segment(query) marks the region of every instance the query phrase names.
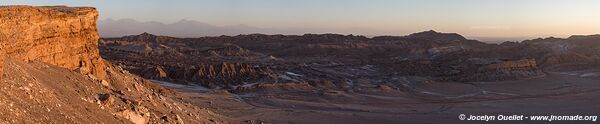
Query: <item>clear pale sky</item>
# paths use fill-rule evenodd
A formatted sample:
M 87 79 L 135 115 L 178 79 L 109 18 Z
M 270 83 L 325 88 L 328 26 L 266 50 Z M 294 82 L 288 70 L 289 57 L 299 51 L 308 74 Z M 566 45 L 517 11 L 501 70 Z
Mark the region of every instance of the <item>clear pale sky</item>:
M 404 35 L 409 33 L 433 29 L 444 32 L 456 32 L 467 36 L 480 37 L 527 37 L 550 36 L 564 36 L 576 34 L 600 34 L 600 0 L 41 0 L 37 1 L 27 0 L 0 0 L 0 4 L 55 5 L 86 6 L 96 7 L 101 13 L 100 19 L 123 19 L 127 18 L 142 21 L 156 21 L 166 23 L 172 23 L 183 19 L 194 20 L 220 26 L 243 24 L 263 28 L 309 28 L 327 30 L 332 33 L 345 32 L 368 35 Z

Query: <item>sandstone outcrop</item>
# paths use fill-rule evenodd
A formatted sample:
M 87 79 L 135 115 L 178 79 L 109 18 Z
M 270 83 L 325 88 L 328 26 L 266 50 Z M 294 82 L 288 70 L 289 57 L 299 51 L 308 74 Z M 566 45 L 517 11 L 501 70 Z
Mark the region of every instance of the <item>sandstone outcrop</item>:
M 197 71 L 192 78 L 192 81 L 196 81 L 201 82 L 204 84 L 215 85 L 211 83 L 218 82 L 222 82 L 225 86 L 234 85 L 239 85 L 245 83 L 243 82 L 248 82 L 255 81 L 262 78 L 267 76 L 268 70 L 264 67 L 256 67 L 250 64 L 236 63 L 223 63 L 219 64 L 206 64 L 200 65 L 197 69 Z
M 536 61 L 533 59 L 520 59 L 522 60 L 504 61 L 498 63 L 482 65 L 472 71 L 467 71 L 467 73 L 453 77 L 458 81 L 495 81 L 510 80 L 525 79 L 543 76 L 546 75 L 538 67 Z
M 2 46 L 0 46 L 0 80 L 2 79 L 4 72 L 4 65 L 5 57 L 6 57 L 2 48 Z
M 0 61 L 0 69 L 4 70 L 4 76 L 0 83 L 0 123 L 136 123 L 140 124 L 153 123 L 228 123 L 218 115 L 208 110 L 192 105 L 184 101 L 185 97 L 172 90 L 166 89 L 145 79 L 133 75 L 119 67 L 104 62 L 99 53 L 98 38 L 96 23 L 98 13 L 95 8 L 85 7 L 67 7 L 61 6 L 43 7 L 21 6 L 0 7 L 0 52 L 4 61 Z
M 99 55 L 98 44 L 98 37 L 96 25 L 96 21 L 98 17 L 98 13 L 95 8 L 85 7 L 78 7 L 74 8 L 57 6 L 53 7 L 10 6 L 0 7 L 0 44 L 7 58 L 26 61 L 39 61 L 44 62 L 73 70 L 78 70 L 83 74 L 92 74 L 101 79 L 105 78 L 105 64 Z
M 215 64 L 207 63 L 196 65 L 192 65 L 188 67 L 174 67 L 164 66 L 166 67 L 159 66 L 153 67 L 149 67 L 141 72 L 133 72 L 142 74 L 143 77 L 151 79 L 170 81 L 181 82 L 194 82 L 205 86 L 212 87 L 225 87 L 229 86 L 242 85 L 246 82 L 252 82 L 267 77 L 269 72 L 267 68 L 263 67 L 256 67 L 253 65 L 245 63 L 216 63 Z

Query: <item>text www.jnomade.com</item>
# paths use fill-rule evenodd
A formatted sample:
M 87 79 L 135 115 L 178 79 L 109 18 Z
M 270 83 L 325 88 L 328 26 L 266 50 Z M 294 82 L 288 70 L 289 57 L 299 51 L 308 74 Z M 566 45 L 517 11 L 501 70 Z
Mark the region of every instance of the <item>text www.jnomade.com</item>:
M 535 121 L 593 121 L 597 121 L 598 116 L 594 115 L 589 116 L 579 115 L 535 115 L 531 116 L 519 115 L 470 115 L 460 114 L 459 117 L 460 120 L 473 121 L 522 121 L 526 120 Z

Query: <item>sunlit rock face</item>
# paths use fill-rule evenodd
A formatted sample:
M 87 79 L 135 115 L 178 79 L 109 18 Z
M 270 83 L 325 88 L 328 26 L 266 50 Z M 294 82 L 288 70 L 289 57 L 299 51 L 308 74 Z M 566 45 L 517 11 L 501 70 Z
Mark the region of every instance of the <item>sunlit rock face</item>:
M 98 44 L 98 35 L 96 25 L 96 21 L 98 17 L 98 13 L 95 8 L 87 7 L 68 7 L 60 6 L 42 7 L 20 6 L 4 6 L 0 8 L 0 41 L 2 49 L 7 58 L 25 61 L 39 61 L 62 67 L 78 71 L 84 74 L 93 74 L 100 78 L 105 78 L 105 66 L 103 61 L 99 55 Z

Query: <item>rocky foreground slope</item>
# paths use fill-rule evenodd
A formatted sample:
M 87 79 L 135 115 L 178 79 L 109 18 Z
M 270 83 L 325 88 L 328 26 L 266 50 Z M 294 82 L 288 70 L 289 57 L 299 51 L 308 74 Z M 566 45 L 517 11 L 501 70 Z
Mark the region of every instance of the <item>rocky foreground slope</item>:
M 138 124 L 151 123 L 226 123 L 230 121 L 210 111 L 182 101 L 183 97 L 168 89 L 163 88 L 144 79 L 130 74 L 126 70 L 113 66 L 100 57 L 98 49 L 98 37 L 96 25 L 98 14 L 95 8 L 85 7 L 67 7 L 61 6 L 43 7 L 21 6 L 1 6 L 0 11 L 0 46 L 2 53 L 2 79 L 0 86 L 0 123 L 134 123 Z

